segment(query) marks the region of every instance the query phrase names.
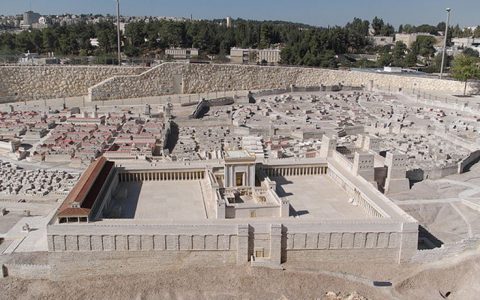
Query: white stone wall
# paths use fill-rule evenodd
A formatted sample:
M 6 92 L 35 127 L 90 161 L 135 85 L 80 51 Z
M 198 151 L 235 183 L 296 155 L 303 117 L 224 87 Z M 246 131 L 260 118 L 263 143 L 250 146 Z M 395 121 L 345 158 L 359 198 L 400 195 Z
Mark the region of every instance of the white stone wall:
M 233 65 L 166 63 L 150 69 L 137 67 L 99 66 L 4 66 L 0 67 L 0 102 L 48 98 L 82 96 L 88 94 L 88 88 L 91 87 L 91 100 L 114 99 L 162 95 L 178 93 L 199 93 L 220 91 L 249 90 L 288 88 L 292 85 L 301 86 L 335 85 L 339 84 L 355 86 L 368 85 L 372 79 L 375 86 L 396 90 L 400 89 L 430 92 L 463 93 L 463 83 L 457 81 L 386 74 L 294 67 L 271 67 L 240 65 Z M 471 83 L 469 90 L 475 89 Z
M 463 93 L 463 83 L 451 80 L 444 80 L 420 77 L 338 70 L 333 70 L 313 68 L 287 67 L 271 67 L 240 65 L 233 65 L 164 63 L 138 76 L 117 76 L 106 80 L 90 88 L 89 93 L 91 100 L 97 100 L 142 97 L 170 94 L 180 90 L 184 93 L 199 93 L 221 91 L 287 88 L 291 85 L 302 86 L 336 85 L 341 84 L 348 86 L 367 86 L 373 79 L 374 85 L 395 90 L 410 90 L 451 93 Z M 174 76 L 182 76 L 181 87 L 178 80 L 174 80 Z
M 340 250 L 349 258 L 354 259 L 357 252 L 367 250 L 370 255 L 362 259 L 370 259 L 385 251 L 395 255 L 389 255 L 390 261 L 396 263 L 407 260 L 416 252 L 418 234 L 416 229 L 410 228 L 404 224 L 389 220 L 377 221 L 328 221 L 313 223 L 261 224 L 233 224 L 227 225 L 221 224 L 199 225 L 153 225 L 149 226 L 127 225 L 114 225 L 98 226 L 85 224 L 65 225 L 52 225 L 48 227 L 48 246 L 50 252 L 132 252 L 141 251 L 164 252 L 189 252 L 218 251 L 220 260 L 223 252 L 236 252 L 237 263 L 242 264 L 248 262 L 253 249 L 260 247 L 265 249 L 265 255 L 275 254 L 273 258 L 277 262 L 281 253 L 287 252 L 287 256 L 282 262 L 289 259 L 288 251 L 311 251 L 314 255 L 318 251 L 322 253 L 326 251 L 333 254 Z M 319 258 L 324 254 L 318 254 Z
M 139 74 L 147 70 L 146 68 L 103 66 L 0 66 L 0 102 L 4 102 L 18 100 L 25 100 L 79 96 L 86 95 L 89 87 L 115 75 L 128 75 Z

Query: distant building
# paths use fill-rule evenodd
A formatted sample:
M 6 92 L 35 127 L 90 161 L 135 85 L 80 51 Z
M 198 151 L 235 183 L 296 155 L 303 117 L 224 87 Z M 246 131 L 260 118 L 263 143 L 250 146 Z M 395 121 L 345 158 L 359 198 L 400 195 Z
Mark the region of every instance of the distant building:
M 34 29 L 41 29 L 48 28 L 48 27 L 50 24 L 50 20 L 46 17 L 42 17 L 44 16 L 40 17 L 37 23 L 34 23 L 30 26 Z
M 234 48 L 230 48 L 230 59 L 232 63 L 240 64 L 251 63 L 257 63 L 278 64 L 281 59 L 280 54 L 282 49 L 252 49 Z
M 402 33 L 399 33 L 395 34 L 395 42 L 401 41 L 402 42 L 407 45 L 409 49 L 415 41 L 416 42 L 417 38 L 420 36 L 429 36 L 435 38 L 436 41 L 435 46 L 443 46 L 444 37 L 442 36 L 437 36 L 427 33 L 416 33 L 408 34 Z
M 462 49 L 471 48 L 480 52 L 480 38 L 473 38 L 470 37 L 466 38 L 453 38 L 452 41 L 453 47 L 456 49 Z
M 257 60 L 257 62 L 262 63 L 266 62 L 268 64 L 277 64 L 279 63 L 281 59 L 280 55 L 281 51 L 280 49 L 262 49 L 258 51 Z
M 165 50 L 165 55 L 170 56 L 175 59 L 188 59 L 199 56 L 199 50 L 196 48 L 170 48 Z
M 99 47 L 99 43 L 98 38 L 90 38 L 90 45 L 93 47 Z
M 230 59 L 232 63 L 240 64 L 247 63 L 250 61 L 250 54 L 253 49 L 232 48 L 231 48 L 230 51 Z
M 394 37 L 388 36 L 369 36 L 366 38 L 371 40 L 373 45 L 376 46 L 384 46 L 393 45 L 394 43 Z
M 23 21 L 21 26 L 24 28 L 30 28 L 34 23 L 38 23 L 41 16 L 41 15 L 32 11 L 28 11 L 23 14 Z
M 229 15 L 226 19 L 226 24 L 227 28 L 231 28 L 232 26 L 232 19 Z
M 18 63 L 22 65 L 45 65 L 60 64 L 60 60 L 58 58 L 54 57 L 53 53 L 49 53 L 49 57 L 40 57 L 37 53 L 33 53 L 27 52 L 29 53 L 26 53 L 19 59 Z

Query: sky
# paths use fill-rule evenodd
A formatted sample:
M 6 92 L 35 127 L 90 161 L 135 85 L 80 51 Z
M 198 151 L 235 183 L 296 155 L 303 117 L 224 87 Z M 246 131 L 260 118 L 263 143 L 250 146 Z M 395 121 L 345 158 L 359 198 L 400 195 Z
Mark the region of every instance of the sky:
M 430 24 L 435 25 L 446 19 L 445 7 L 452 8 L 452 24 L 459 24 L 463 26 L 473 26 L 480 25 L 480 0 L 315 0 L 169 0 L 120 0 L 121 6 L 121 14 L 129 16 L 167 16 L 188 17 L 192 14 L 195 19 L 210 19 L 227 17 L 261 20 L 277 20 L 290 21 L 320 26 L 344 25 L 355 17 L 371 20 L 376 16 L 382 17 L 385 21 L 397 26 L 401 24 Z M 30 9 L 43 15 L 71 13 L 115 14 L 115 0 L 0 0 L 0 15 L 6 15 L 19 14 Z

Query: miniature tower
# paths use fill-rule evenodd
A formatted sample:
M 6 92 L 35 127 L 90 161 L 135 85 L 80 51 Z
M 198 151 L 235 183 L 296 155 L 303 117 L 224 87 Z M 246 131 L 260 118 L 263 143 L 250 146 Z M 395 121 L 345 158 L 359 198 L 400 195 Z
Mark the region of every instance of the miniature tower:
M 406 168 L 407 158 L 405 154 L 387 152 L 386 157 L 385 163 L 388 168 L 388 171 L 385 186 L 385 194 L 397 193 L 410 190 L 409 180 L 406 177 Z
M 364 139 L 363 145 L 363 149 L 369 151 L 367 150 L 377 151 L 379 147 L 379 144 L 380 140 L 378 137 L 370 135 L 366 135 Z
M 168 103 L 163 107 L 164 113 L 164 118 L 166 119 L 170 119 L 172 114 L 173 105 L 170 102 Z
M 148 116 L 150 116 L 151 112 L 151 106 L 148 104 L 146 104 L 145 107 L 144 114 Z
M 372 153 L 366 152 L 355 152 L 354 159 L 353 167 L 353 171 L 354 175 L 363 177 L 365 179 L 369 182 L 373 183 L 374 181 L 374 156 Z
M 363 134 L 358 134 L 357 137 L 357 139 L 355 143 L 355 147 L 359 149 L 364 149 L 365 139 L 365 135 Z
M 322 141 L 320 152 L 320 157 L 322 158 L 326 158 L 332 155 L 333 151 L 335 151 L 336 150 L 337 142 L 335 138 L 323 134 Z
M 92 112 L 92 117 L 94 118 L 98 118 L 98 107 L 95 103 L 93 114 Z

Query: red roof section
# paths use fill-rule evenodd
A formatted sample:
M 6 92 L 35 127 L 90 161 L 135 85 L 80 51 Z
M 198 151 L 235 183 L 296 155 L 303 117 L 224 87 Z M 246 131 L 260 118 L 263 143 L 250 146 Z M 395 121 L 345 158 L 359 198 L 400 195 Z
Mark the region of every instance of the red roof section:
M 71 216 L 74 211 L 82 214 L 74 216 L 88 216 L 91 207 L 82 207 L 82 205 L 95 182 L 99 175 L 103 169 L 107 162 L 106 158 L 102 156 L 97 160 L 91 163 L 85 171 L 80 178 L 78 182 L 67 196 L 59 210 L 59 216 L 65 217 L 67 213 Z M 71 207 L 73 206 L 77 206 L 77 208 Z

